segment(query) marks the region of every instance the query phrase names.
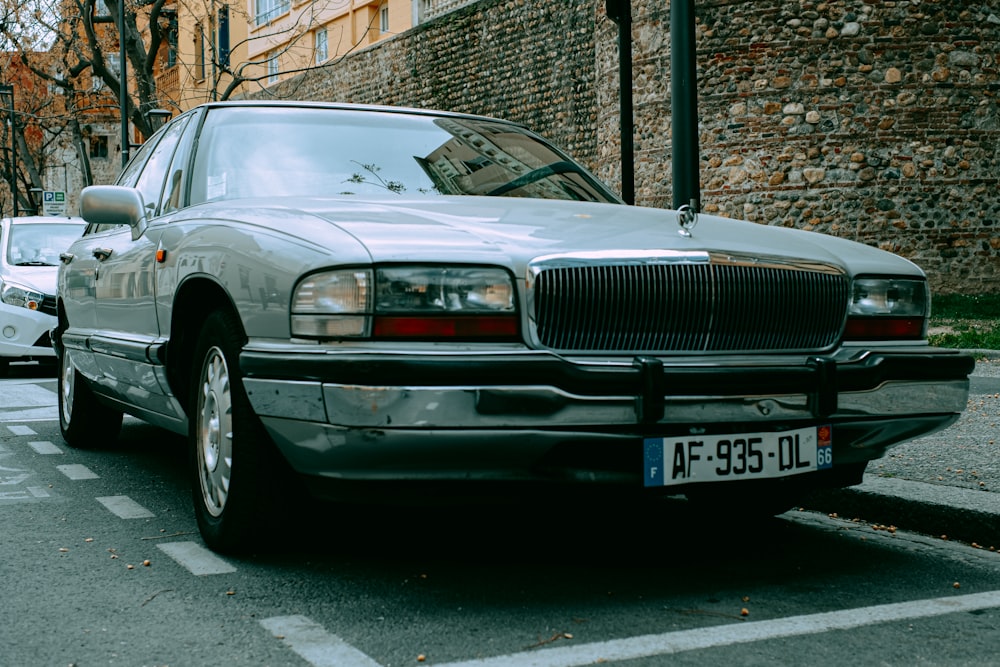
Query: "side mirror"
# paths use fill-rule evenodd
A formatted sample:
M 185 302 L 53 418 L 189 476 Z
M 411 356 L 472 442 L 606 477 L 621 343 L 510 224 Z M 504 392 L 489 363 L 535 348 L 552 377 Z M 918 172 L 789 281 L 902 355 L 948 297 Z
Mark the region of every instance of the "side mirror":
M 133 240 L 138 238 L 146 229 L 146 218 L 142 195 L 135 189 L 121 186 L 100 185 L 83 188 L 81 195 L 81 217 L 91 224 L 126 225 L 131 226 Z

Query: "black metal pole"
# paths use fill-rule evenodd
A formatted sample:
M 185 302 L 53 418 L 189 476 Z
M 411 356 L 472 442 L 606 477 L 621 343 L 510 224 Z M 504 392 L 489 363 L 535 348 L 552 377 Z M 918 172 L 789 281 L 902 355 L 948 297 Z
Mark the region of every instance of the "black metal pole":
M 629 204 L 635 204 L 634 163 L 634 140 L 632 52 L 631 31 L 632 26 L 631 9 L 631 0 L 606 0 L 607 15 L 619 26 L 618 41 L 619 53 L 620 105 L 621 167 L 621 179 L 622 199 Z
M 700 160 L 699 151 L 696 52 L 694 0 L 670 0 L 671 37 L 672 174 L 673 186 L 672 206 L 676 209 L 683 205 L 691 205 L 695 211 L 700 211 Z
M 121 153 L 123 170 L 129 160 L 130 146 L 128 134 L 128 96 L 125 29 L 125 0 L 118 0 L 119 6 L 118 26 L 120 45 L 120 105 L 121 127 Z
M 8 113 L 10 128 L 11 146 L 10 185 L 12 200 L 13 217 L 18 217 L 19 213 L 17 195 L 17 156 L 16 125 L 14 111 L 14 89 L 13 85 L 0 85 L 0 92 L 4 96 L 8 98 Z

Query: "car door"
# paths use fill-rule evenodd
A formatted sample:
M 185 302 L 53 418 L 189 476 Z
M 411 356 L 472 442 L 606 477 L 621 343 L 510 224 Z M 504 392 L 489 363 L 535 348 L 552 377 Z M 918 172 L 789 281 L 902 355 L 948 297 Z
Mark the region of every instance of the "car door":
M 149 223 L 144 232 L 134 239 L 132 227 L 122 226 L 94 236 L 90 250 L 95 262 L 95 309 L 97 325 L 90 341 L 106 385 L 122 400 L 142 410 L 172 414 L 175 410 L 173 403 L 165 399 L 162 371 L 155 356 L 155 347 L 160 339 L 160 328 L 157 318 L 155 283 L 156 252 L 162 227 L 157 221 L 167 172 L 189 117 L 181 117 L 166 127 L 137 169 L 125 171 L 118 185 L 135 187 L 143 197 Z

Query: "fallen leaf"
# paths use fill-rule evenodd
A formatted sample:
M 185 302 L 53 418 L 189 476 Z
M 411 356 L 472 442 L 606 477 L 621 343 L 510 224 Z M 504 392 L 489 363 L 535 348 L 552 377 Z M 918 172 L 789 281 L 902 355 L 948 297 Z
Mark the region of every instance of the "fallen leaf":
M 151 566 L 151 561 L 148 559 L 147 559 L 142 562 L 143 566 L 147 567 Z
M 62 553 L 70 552 L 69 551 L 69 549 L 67 548 L 59 548 L 59 552 Z
M 425 662 L 426 660 L 426 656 L 423 654 L 419 654 L 417 657 L 417 661 L 420 662 Z
M 749 611 L 747 608 L 742 608 L 740 614 L 740 615 L 744 617 L 748 616 L 750 612 Z
M 958 589 L 961 587 L 960 583 L 956 581 L 956 582 L 953 583 L 953 588 Z
M 134 569 L 134 565 L 130 564 L 128 564 L 127 567 L 128 570 L 130 570 Z

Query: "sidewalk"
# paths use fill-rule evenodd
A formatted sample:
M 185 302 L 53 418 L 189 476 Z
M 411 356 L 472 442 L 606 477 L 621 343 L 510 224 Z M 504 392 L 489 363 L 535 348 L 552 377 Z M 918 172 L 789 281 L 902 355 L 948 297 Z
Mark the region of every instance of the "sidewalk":
M 846 489 L 816 493 L 804 504 L 806 508 L 839 515 L 843 518 L 859 518 L 870 523 L 896 527 L 931 535 L 939 535 L 1000 550 L 1000 397 L 1000 355 L 995 351 L 972 352 L 982 354 L 971 379 L 968 407 L 958 422 L 946 430 L 891 448 L 886 456 L 870 463 L 863 484 Z

